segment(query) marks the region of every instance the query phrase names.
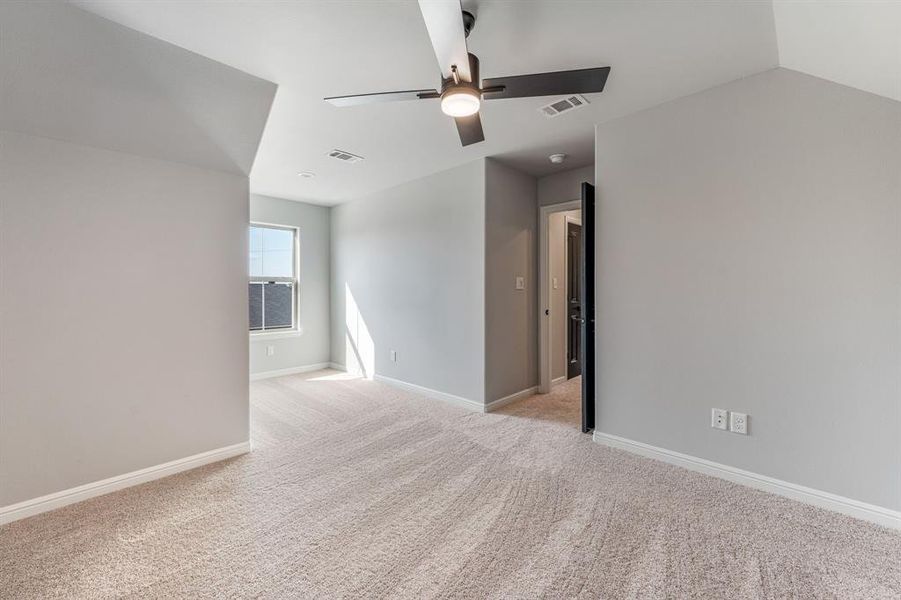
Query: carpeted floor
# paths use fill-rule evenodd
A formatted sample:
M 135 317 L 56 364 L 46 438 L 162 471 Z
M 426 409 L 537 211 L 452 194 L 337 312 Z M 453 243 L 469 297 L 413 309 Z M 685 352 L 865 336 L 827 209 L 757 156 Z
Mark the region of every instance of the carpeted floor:
M 578 430 L 578 380 L 561 385 L 553 394 L 524 400 L 491 415 L 476 414 L 374 382 L 350 379 L 333 371 L 255 382 L 251 389 L 254 450 L 251 454 L 95 499 L 0 528 L 0 597 L 5 599 L 48 598 L 425 598 L 901 598 L 901 534 L 808 506 L 600 446 Z

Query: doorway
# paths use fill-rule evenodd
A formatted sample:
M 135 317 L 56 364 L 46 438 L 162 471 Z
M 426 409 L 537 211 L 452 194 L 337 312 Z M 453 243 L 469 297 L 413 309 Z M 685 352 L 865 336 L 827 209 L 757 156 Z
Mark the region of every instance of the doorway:
M 581 306 L 580 279 L 581 249 L 582 241 L 581 210 L 577 210 L 573 216 L 567 215 L 564 220 L 565 230 L 565 260 L 566 266 L 565 297 L 566 315 L 565 322 L 566 342 L 565 346 L 566 378 L 570 379 L 580 376 L 582 372 L 581 339 L 580 327 L 582 316 Z M 555 242 L 552 235 L 551 243 Z M 552 323 L 552 338 L 554 333 Z M 553 247 L 550 252 L 553 256 Z
M 594 428 L 594 187 L 587 183 L 582 185 L 582 199 L 539 207 L 539 280 L 541 309 L 539 313 L 539 393 L 559 395 L 562 388 L 568 397 L 580 402 L 582 430 L 586 432 Z

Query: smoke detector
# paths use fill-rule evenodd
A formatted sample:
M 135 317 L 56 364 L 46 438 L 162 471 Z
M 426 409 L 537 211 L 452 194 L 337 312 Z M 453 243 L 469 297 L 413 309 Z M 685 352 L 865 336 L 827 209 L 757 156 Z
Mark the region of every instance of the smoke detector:
M 356 163 L 364 160 L 363 157 L 341 150 L 335 149 L 327 153 L 328 156 L 337 160 L 348 163 Z
M 562 164 L 566 158 L 567 155 L 563 153 L 555 153 L 548 157 L 550 162 L 554 164 Z
M 563 113 L 583 107 L 589 103 L 585 97 L 577 94 L 560 99 L 543 106 L 538 109 L 543 115 L 549 118 L 553 118 Z

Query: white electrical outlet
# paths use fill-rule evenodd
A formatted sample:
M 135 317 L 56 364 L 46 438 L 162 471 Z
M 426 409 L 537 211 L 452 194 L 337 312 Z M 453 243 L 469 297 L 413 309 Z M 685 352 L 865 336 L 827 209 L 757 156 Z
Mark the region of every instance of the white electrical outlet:
M 390 350 L 390 360 L 393 362 L 397 362 L 397 354 L 395 350 Z
M 744 435 L 747 435 L 748 431 L 748 417 L 746 413 L 730 412 L 729 427 L 731 432 Z
M 515 284 L 516 290 L 524 290 L 525 288 L 525 282 L 524 277 L 518 276 L 515 279 Z
M 273 345 L 267 345 L 266 348 L 266 355 L 269 356 L 273 356 L 275 353 L 275 346 Z
M 711 414 L 711 427 L 716 429 L 727 430 L 728 411 L 721 409 L 713 408 Z

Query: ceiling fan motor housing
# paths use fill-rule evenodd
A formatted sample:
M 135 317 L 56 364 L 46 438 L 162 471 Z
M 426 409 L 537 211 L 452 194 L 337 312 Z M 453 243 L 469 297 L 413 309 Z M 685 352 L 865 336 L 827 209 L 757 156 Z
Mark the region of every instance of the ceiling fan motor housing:
M 471 78 L 471 82 L 460 81 L 456 84 L 453 77 L 442 78 L 441 95 L 444 96 L 446 92 L 452 89 L 467 88 L 473 89 L 480 94 L 479 63 L 479 58 L 470 52 L 468 55 Z
M 464 81 L 459 78 L 457 65 L 451 65 L 452 77 L 443 78 L 440 95 L 442 112 L 455 118 L 470 117 L 478 112 L 481 102 L 481 92 L 479 85 L 478 58 L 470 53 L 468 57 L 472 81 Z

